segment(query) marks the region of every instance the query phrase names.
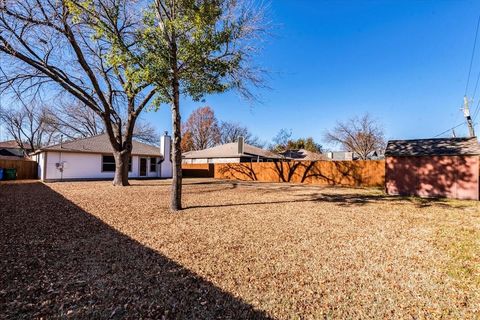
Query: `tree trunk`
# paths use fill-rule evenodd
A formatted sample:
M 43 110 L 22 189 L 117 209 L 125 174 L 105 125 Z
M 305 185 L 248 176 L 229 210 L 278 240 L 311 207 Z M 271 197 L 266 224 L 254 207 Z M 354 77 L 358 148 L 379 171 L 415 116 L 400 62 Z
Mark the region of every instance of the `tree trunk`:
M 115 159 L 115 171 L 113 183 L 114 186 L 129 186 L 128 177 L 128 173 L 129 161 L 131 154 L 131 152 L 127 150 L 121 151 L 114 151 L 113 155 Z
M 173 139 L 172 159 L 173 165 L 173 178 L 172 185 L 171 208 L 172 211 L 177 211 L 182 209 L 182 204 L 181 200 L 182 194 L 182 161 L 181 138 L 181 120 L 179 106 L 180 106 L 179 91 L 179 84 L 177 80 L 174 80 L 173 86 L 174 88 L 174 97 L 172 105 L 172 117 Z

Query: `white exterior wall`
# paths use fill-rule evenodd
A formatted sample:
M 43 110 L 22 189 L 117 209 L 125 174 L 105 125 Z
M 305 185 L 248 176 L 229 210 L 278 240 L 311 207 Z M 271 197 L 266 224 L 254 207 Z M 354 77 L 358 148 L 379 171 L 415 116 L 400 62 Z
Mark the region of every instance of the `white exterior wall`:
M 38 175 L 41 180 L 53 180 L 86 179 L 113 179 L 115 172 L 102 172 L 102 158 L 103 154 L 79 153 L 69 152 L 45 151 L 32 157 L 38 162 Z M 164 155 L 164 160 L 160 162 L 160 157 L 156 157 L 157 167 L 155 172 L 150 172 L 150 164 L 153 157 L 132 155 L 132 171 L 128 173 L 129 178 L 145 178 L 143 177 L 155 178 L 159 177 L 164 178 L 171 178 L 173 168 L 170 155 L 170 137 L 166 134 L 161 137 L 159 154 Z M 146 176 L 140 177 L 140 158 L 147 158 Z M 58 169 L 56 163 L 63 163 L 63 172 Z
M 171 139 L 169 135 L 168 135 L 166 131 L 165 133 L 160 139 L 160 151 L 164 159 L 161 164 L 160 173 L 160 177 L 163 178 L 171 178 L 173 175 L 173 165 L 171 159 Z
M 159 164 L 160 158 L 161 157 L 154 157 L 156 158 L 143 156 L 138 156 L 138 166 L 137 170 L 139 175 L 140 169 L 140 158 L 146 158 L 147 160 L 147 175 L 146 177 L 154 178 L 156 177 L 160 177 L 161 169 L 161 164 Z M 150 170 L 151 162 L 154 161 L 157 163 L 156 167 L 156 171 L 152 172 Z
M 42 180 L 95 179 L 113 179 L 114 176 L 114 172 L 102 172 L 102 154 L 75 153 L 67 152 L 44 152 L 36 156 L 36 159 L 39 165 L 39 176 Z M 134 155 L 132 158 L 132 171 L 128 173 L 129 178 L 139 178 L 140 166 L 139 156 Z M 157 164 L 157 170 L 156 172 L 150 172 L 150 157 L 143 157 L 147 159 L 147 173 L 146 177 L 154 178 L 159 177 L 161 164 Z M 45 153 L 47 158 L 46 165 L 46 176 L 43 176 L 44 172 L 44 160 Z M 63 173 L 57 168 L 56 164 L 63 162 Z M 156 158 L 157 163 L 161 158 Z M 165 175 L 169 173 L 166 171 Z
M 159 158 L 152 159 L 154 158 L 150 157 L 149 157 L 147 161 L 147 176 L 150 177 L 159 177 L 160 165 L 159 163 L 158 165 L 159 159 Z M 155 172 L 151 172 L 150 169 L 150 165 L 152 160 L 156 162 L 157 163 L 156 167 L 156 171 Z
M 36 154 L 31 157 L 32 159 L 33 160 L 37 162 L 37 168 L 38 166 L 37 174 L 37 178 L 39 179 L 43 179 L 43 167 L 44 157 L 44 153 L 39 153 L 41 154 Z

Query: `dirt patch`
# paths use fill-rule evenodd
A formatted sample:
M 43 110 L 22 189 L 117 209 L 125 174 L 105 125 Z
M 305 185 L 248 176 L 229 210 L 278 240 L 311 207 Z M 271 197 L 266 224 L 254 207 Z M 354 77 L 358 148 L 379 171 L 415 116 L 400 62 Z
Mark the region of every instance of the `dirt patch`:
M 280 319 L 357 318 L 476 318 L 480 303 L 478 282 L 471 277 L 457 277 L 452 269 L 464 268 L 474 275 L 478 270 L 473 267 L 479 248 L 468 232 L 462 232 L 456 217 L 462 217 L 462 225 L 478 233 L 480 220 L 478 202 L 458 201 L 437 201 L 386 197 L 380 190 L 320 187 L 284 184 L 238 183 L 208 180 L 187 180 L 184 195 L 185 211 L 170 215 L 168 208 L 170 188 L 167 181 L 134 181 L 132 187 L 120 188 L 101 182 L 0 184 L 1 223 L 4 227 L 1 232 L 0 293 L 1 313 L 9 316 L 46 317 L 71 315 L 75 317 L 111 317 L 220 318 L 276 318 Z M 455 249 L 465 240 L 470 250 L 459 261 Z M 451 236 L 459 237 L 452 245 Z

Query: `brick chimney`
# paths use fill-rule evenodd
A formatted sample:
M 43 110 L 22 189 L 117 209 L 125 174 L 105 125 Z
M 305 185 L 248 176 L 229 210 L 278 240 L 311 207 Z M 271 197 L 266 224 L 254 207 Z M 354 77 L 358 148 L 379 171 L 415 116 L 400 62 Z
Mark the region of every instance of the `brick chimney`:
M 240 136 L 238 139 L 238 154 L 243 154 L 244 152 L 244 137 Z

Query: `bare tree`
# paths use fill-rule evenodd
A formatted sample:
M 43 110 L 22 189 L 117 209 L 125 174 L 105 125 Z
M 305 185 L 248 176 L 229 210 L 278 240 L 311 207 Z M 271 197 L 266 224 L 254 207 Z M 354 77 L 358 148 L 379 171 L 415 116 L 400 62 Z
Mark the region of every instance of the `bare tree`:
M 37 104 L 22 104 L 21 108 L 0 109 L 0 119 L 4 125 L 7 132 L 17 143 L 24 152 L 26 154 L 54 141 L 56 132 L 49 124 L 48 117 L 48 109 Z
M 206 106 L 204 107 L 198 108 L 191 113 L 187 120 L 182 126 L 182 133 L 185 140 L 182 146 L 182 151 L 201 150 L 212 147 L 218 144 L 220 140 L 220 135 L 218 121 L 213 111 L 210 107 Z
M 141 2 L 125 0 L 64 1 L 50 0 L 2 0 L 0 4 L 0 57 L 2 61 L 0 79 L 0 93 L 13 88 L 21 95 L 29 94 L 33 95 L 50 94 L 53 90 L 66 92 L 90 109 L 101 118 L 113 149 L 116 167 L 113 185 L 128 185 L 128 166 L 135 124 L 141 112 L 152 100 L 156 94 L 156 89 L 142 79 L 140 66 L 137 60 L 129 57 L 135 57 L 138 50 L 138 31 L 142 21 L 143 6 Z
M 219 144 L 224 144 L 238 141 L 238 137 L 243 137 L 245 142 L 248 144 L 262 148 L 264 147 L 264 143 L 261 142 L 258 137 L 254 136 L 249 130 L 248 128 L 238 123 L 234 122 L 230 122 L 222 121 L 219 128 L 220 134 Z
M 312 137 L 292 139 L 292 134 L 291 130 L 281 129 L 273 139 L 269 147 L 270 151 L 278 153 L 284 153 L 285 151 L 303 149 L 312 152 L 317 153 L 321 153 L 323 149 L 322 145 L 316 142 Z
M 292 132 L 293 131 L 283 128 L 273 137 L 272 142 L 269 146 L 269 150 L 273 152 L 282 152 L 286 150 L 287 148 L 288 142 L 291 140 Z
M 159 133 L 154 126 L 150 123 L 141 119 L 139 119 L 135 127 L 133 134 L 133 138 L 136 140 L 146 143 L 156 145 L 158 145 L 160 141 L 160 135 Z
M 92 109 L 88 108 L 80 102 L 74 100 L 69 103 L 63 102 L 55 106 L 50 106 L 47 110 L 47 120 L 50 126 L 61 135 L 68 139 L 84 138 L 104 133 L 104 125 L 100 118 Z
M 66 138 L 71 140 L 79 138 L 84 138 L 105 133 L 105 127 L 103 122 L 99 116 L 92 110 L 76 100 L 71 101 L 62 101 L 54 106 L 49 106 L 46 110 L 47 122 L 51 128 Z M 133 134 L 133 138 L 140 141 L 151 144 L 159 144 L 159 135 L 156 129 L 149 123 L 139 118 L 136 123 Z
M 333 129 L 325 133 L 325 141 L 329 143 L 340 145 L 345 151 L 354 152 L 363 160 L 367 160 L 373 151 L 385 149 L 385 139 L 383 129 L 381 125 L 367 113 L 360 117 L 354 117 L 344 122 L 339 121 Z

